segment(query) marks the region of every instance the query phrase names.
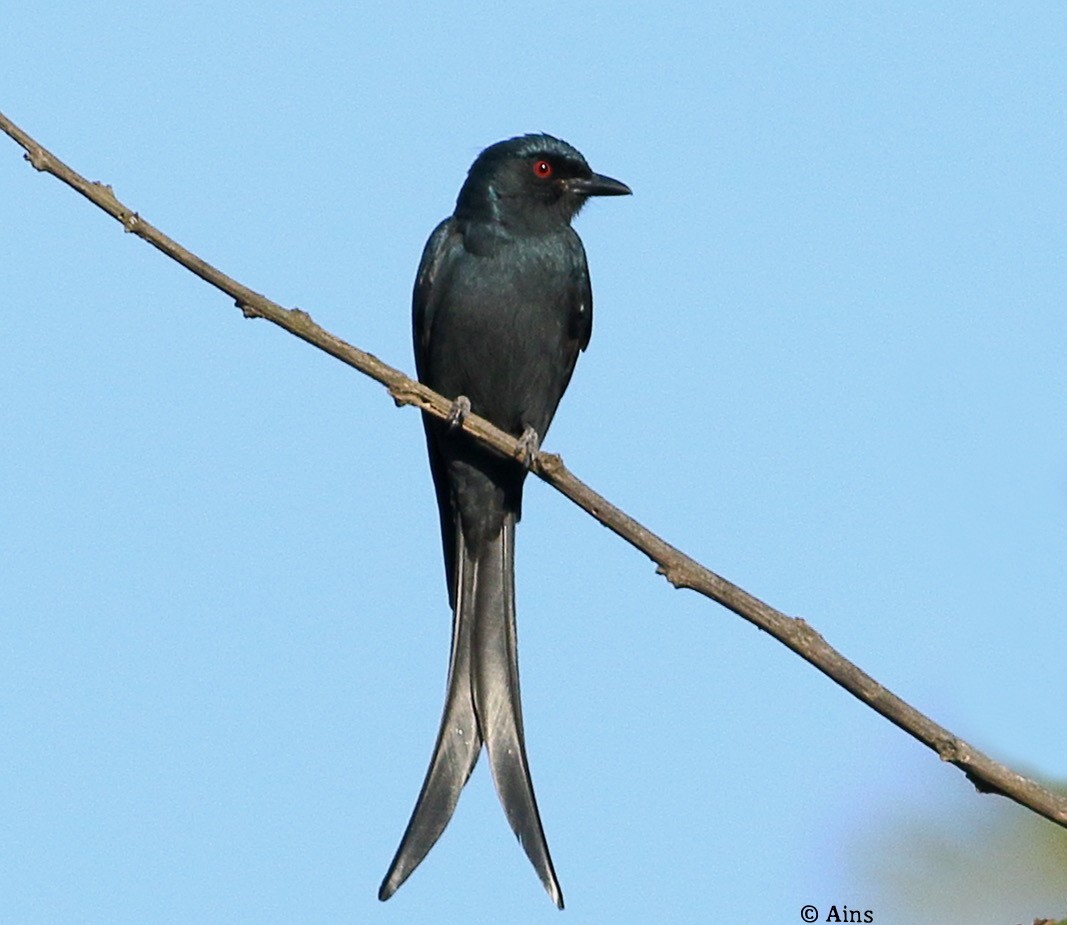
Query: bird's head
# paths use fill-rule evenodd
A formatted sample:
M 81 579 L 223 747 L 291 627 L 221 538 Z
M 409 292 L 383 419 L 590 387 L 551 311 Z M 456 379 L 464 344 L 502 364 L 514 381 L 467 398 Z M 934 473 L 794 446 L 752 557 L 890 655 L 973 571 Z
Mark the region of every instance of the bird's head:
M 496 143 L 482 151 L 472 166 L 457 199 L 455 214 L 460 219 L 498 222 L 516 233 L 541 233 L 567 225 L 591 196 L 631 194 L 630 188 L 620 181 L 593 172 L 580 152 L 566 142 L 545 134 L 528 134 Z

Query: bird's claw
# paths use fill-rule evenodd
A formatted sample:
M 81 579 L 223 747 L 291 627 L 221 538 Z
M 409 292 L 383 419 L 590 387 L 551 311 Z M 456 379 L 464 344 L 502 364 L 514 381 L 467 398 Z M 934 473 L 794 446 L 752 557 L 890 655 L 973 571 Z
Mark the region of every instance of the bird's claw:
M 465 416 L 471 412 L 471 404 L 469 399 L 463 395 L 459 395 L 453 402 L 450 410 L 445 422 L 450 431 L 460 426 Z
M 536 462 L 540 451 L 540 439 L 538 434 L 534 428 L 527 426 L 518 440 L 519 450 L 519 460 L 523 465 L 528 466 Z

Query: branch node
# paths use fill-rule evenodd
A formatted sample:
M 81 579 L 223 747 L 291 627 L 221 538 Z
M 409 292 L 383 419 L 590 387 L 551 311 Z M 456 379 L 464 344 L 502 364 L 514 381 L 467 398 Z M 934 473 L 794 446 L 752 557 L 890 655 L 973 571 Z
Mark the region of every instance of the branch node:
M 546 475 L 553 476 L 559 475 L 565 468 L 562 457 L 558 454 L 540 452 L 537 456 L 533 467 L 535 471 Z
M 44 171 L 51 172 L 51 161 L 46 151 L 38 146 L 34 146 L 26 150 L 24 157 L 37 171 Z
M 389 393 L 397 407 L 402 407 L 408 405 L 417 405 L 419 397 L 414 390 L 401 383 L 388 386 Z
M 945 762 L 955 764 L 966 762 L 970 759 L 970 752 L 958 739 L 952 738 L 942 738 L 937 743 L 936 750 L 940 759 Z
M 663 576 L 671 585 L 677 589 L 695 589 L 689 571 L 683 563 L 673 562 L 668 562 L 657 566 L 656 573 Z
M 965 775 L 978 793 L 983 794 L 995 795 L 1012 798 L 1008 792 L 975 773 L 969 770 L 964 770 Z
M 118 217 L 126 233 L 136 233 L 141 221 L 139 214 L 134 211 L 123 211 Z M 111 192 L 111 187 L 104 187 L 110 196 Z
M 253 306 L 249 303 L 241 300 L 236 300 L 235 303 L 236 307 L 242 312 L 243 316 L 247 319 L 262 318 L 262 314 Z
M 810 625 L 807 621 L 800 617 L 793 617 L 792 620 L 796 631 L 803 641 L 805 645 L 810 647 L 814 643 L 825 643 L 824 637 Z
M 294 307 L 288 311 L 291 319 L 296 320 L 307 325 L 313 325 L 315 324 L 309 313 L 298 307 Z

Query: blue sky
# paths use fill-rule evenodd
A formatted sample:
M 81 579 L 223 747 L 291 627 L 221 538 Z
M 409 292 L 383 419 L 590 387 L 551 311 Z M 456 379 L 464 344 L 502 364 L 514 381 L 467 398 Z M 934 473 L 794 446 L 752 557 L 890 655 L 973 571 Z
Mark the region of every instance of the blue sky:
M 425 236 L 450 209 L 470 161 L 485 144 L 528 130 L 558 134 L 635 191 L 631 199 L 593 202 L 578 219 L 595 285 L 595 331 L 545 445 L 599 491 L 701 561 L 789 614 L 802 616 L 879 681 L 994 757 L 1046 778 L 1065 780 L 1067 477 L 1067 236 L 1062 183 L 1067 154 L 1067 9 L 1061 3 L 651 4 L 641 8 L 545 1 L 534 4 L 21 5 L 6 13 L 0 110 L 79 170 L 226 273 L 410 371 L 409 291 Z M 263 322 L 245 321 L 229 302 L 0 143 L 0 391 L 0 921 L 18 923 L 561 921 L 514 841 L 481 765 L 439 845 L 389 904 L 374 898 L 423 778 L 443 699 L 449 627 L 433 500 L 417 414 L 396 409 L 379 387 Z M 524 703 L 532 771 L 570 922 L 799 921 L 800 906 L 873 908 L 879 922 L 908 922 L 910 913 L 867 850 L 902 819 L 921 819 L 925 835 L 965 855 L 989 820 L 1026 812 L 999 804 L 766 636 L 696 595 L 673 591 L 645 560 L 544 485 L 531 482 L 518 539 L 518 609 Z M 992 862 L 948 908 L 972 901 L 994 922 L 1064 913 L 1067 889 L 1014 893 Z

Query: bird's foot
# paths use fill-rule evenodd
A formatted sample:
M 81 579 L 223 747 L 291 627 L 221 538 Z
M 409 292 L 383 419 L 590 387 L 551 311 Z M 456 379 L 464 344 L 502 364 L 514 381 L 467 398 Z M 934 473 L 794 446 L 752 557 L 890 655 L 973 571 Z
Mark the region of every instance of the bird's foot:
M 540 450 L 540 439 L 538 434 L 534 428 L 527 426 L 518 440 L 520 454 L 519 459 L 520 463 L 528 467 L 537 461 Z
M 471 413 L 471 404 L 469 399 L 465 395 L 460 395 L 454 401 L 445 422 L 449 430 L 452 431 L 461 425 L 465 416 Z

